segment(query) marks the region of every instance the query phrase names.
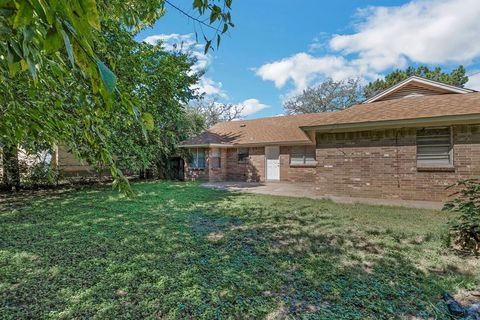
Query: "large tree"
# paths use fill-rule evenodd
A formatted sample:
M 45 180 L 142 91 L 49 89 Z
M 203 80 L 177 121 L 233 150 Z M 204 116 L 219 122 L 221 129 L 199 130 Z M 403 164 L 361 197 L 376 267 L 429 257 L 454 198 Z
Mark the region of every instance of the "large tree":
M 466 74 L 466 69 L 461 65 L 449 72 L 445 72 L 439 67 L 431 69 L 428 66 L 410 67 L 404 70 L 395 70 L 385 76 L 384 78 L 375 80 L 364 87 L 364 95 L 367 99 L 406 79 L 411 76 L 417 76 L 455 86 L 462 87 L 468 82 L 468 77 Z
M 300 94 L 285 101 L 283 106 L 287 114 L 317 113 L 322 112 L 336 111 L 345 109 L 360 101 L 360 87 L 358 79 L 351 79 L 343 81 L 335 81 L 331 79 L 329 79 L 316 86 L 307 88 Z
M 204 124 L 206 129 L 207 129 L 220 122 L 226 122 L 236 120 L 240 120 L 242 117 L 242 113 L 246 107 L 241 104 L 221 103 L 214 100 L 209 100 L 202 97 L 200 99 L 196 100 L 193 106 L 192 110 L 204 119 Z
M 123 81 L 115 71 L 119 56 L 112 50 L 102 52 L 102 44 L 108 41 L 108 26 L 114 26 L 132 38 L 143 28 L 152 24 L 164 14 L 166 4 L 177 10 L 182 10 L 165 0 L 126 1 L 104 0 L 43 1 L 39 0 L 0 0 L 0 91 L 2 95 L 0 121 L 0 142 L 8 149 L 28 141 L 45 139 L 51 143 L 66 142 L 79 155 L 88 154 L 88 158 L 110 167 L 116 185 L 128 190 L 128 184 L 115 163 L 107 137 L 111 135 L 108 119 L 114 118 L 114 113 L 119 112 L 130 115 L 130 121 L 135 121 L 144 133 L 155 128 L 155 117 L 144 109 L 134 90 L 122 85 Z M 200 15 L 208 15 L 208 22 L 183 12 L 198 23 L 210 27 L 211 33 L 202 33 L 206 42 L 205 51 L 212 49 L 212 39 L 219 45 L 221 35 L 233 26 L 230 13 L 231 0 L 208 1 L 204 0 L 194 0 L 192 8 Z M 136 80 L 126 75 L 126 80 Z
M 90 164 L 100 167 L 115 161 L 118 168 L 136 173 L 154 166 L 162 170 L 178 142 L 188 136 L 193 128 L 197 127 L 186 106 L 189 100 L 197 97 L 192 86 L 198 82 L 199 74 L 192 73 L 192 67 L 196 60 L 180 52 L 167 52 L 159 45 L 134 42 L 129 33 L 113 25 L 103 27 L 105 34 L 103 42 L 98 44 L 98 53 L 106 62 L 115 59 L 115 71 L 119 79 L 117 86 L 125 95 L 114 98 L 113 104 L 120 103 L 119 99 L 127 97 L 135 106 L 133 115 L 123 108 L 116 108 L 107 113 L 89 114 L 90 110 L 94 110 L 95 96 L 89 89 L 88 83 L 85 79 L 72 76 L 64 77 L 63 82 L 70 90 L 65 90 L 63 86 L 56 85 L 54 75 L 43 77 L 39 83 L 25 82 L 19 77 L 13 78 L 7 90 L 0 92 L 0 98 L 8 103 L 0 105 L 1 113 L 0 117 L 6 125 L 0 128 L 2 135 L 17 136 L 16 140 L 18 144 L 32 152 L 47 148 L 57 141 L 65 143 L 69 149 Z M 13 186 L 17 186 L 20 179 L 13 177 L 10 173 L 19 173 L 11 170 L 3 177 L 11 177 L 4 181 Z M 28 111 L 31 114 L 38 114 L 35 126 L 30 126 L 31 120 L 20 117 Z M 78 113 L 88 113 L 89 122 L 85 125 L 78 122 Z M 15 163 L 16 154 L 5 152 L 5 163 Z M 50 127 L 48 122 L 51 117 L 56 117 L 56 126 Z M 97 154 L 92 145 L 100 145 L 103 153 Z M 192 126 L 183 124 L 193 120 Z M 16 121 L 17 117 L 26 121 Z M 145 121 L 137 121 L 143 117 Z M 45 78 L 51 80 L 45 83 Z M 13 149 L 3 148 L 7 151 Z
M 124 92 L 130 92 L 130 96 L 142 110 L 152 117 L 153 125 L 149 130 L 143 130 L 141 125 L 125 112 L 115 112 L 113 118 L 106 119 L 110 129 L 112 152 L 118 154 L 118 163 L 121 169 L 137 172 L 143 172 L 153 166 L 157 168 L 157 172 L 164 172 L 169 156 L 177 152 L 176 145 L 190 134 L 190 127 L 195 128 L 194 123 L 187 127 L 181 125 L 185 122 L 195 121 L 188 113 L 187 105 L 189 101 L 198 98 L 193 87 L 198 82 L 200 74 L 195 74 L 192 70 L 195 60 L 188 55 L 181 52 L 167 52 L 162 48 L 161 43 L 154 45 L 136 42 L 124 32 L 119 32 L 117 28 L 111 27 L 106 37 L 107 41 L 102 45 L 102 52 L 113 53 L 118 57 L 115 70 L 120 80 L 118 85 Z

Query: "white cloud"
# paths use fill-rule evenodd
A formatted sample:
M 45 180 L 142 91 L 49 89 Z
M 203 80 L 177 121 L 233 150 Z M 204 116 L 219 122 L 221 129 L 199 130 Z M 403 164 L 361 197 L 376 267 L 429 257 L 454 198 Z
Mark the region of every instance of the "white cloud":
M 198 43 L 195 41 L 194 34 L 178 34 L 175 33 L 171 34 L 165 34 L 153 35 L 147 37 L 142 41 L 153 45 L 157 44 L 161 44 L 166 50 L 171 51 L 178 51 L 188 53 L 197 60 L 195 64 L 192 68 L 192 72 L 195 73 L 201 72 L 206 70 L 212 61 L 212 57 L 208 54 L 204 54 L 204 48 L 203 44 Z
M 329 77 L 338 80 L 355 77 L 371 80 L 392 68 L 405 68 L 409 62 L 440 65 L 462 63 L 467 64 L 480 57 L 480 42 L 477 34 L 480 29 L 480 0 L 415 0 L 401 6 L 385 7 L 370 7 L 359 10 L 358 17 L 359 23 L 355 24 L 355 33 L 332 36 L 329 41 L 324 41 L 322 36 L 313 40 L 309 52 L 327 48 L 327 55 L 315 56 L 303 52 L 262 66 L 255 71 L 264 80 L 273 81 L 278 88 L 283 88 L 290 80 L 294 85 L 296 93 L 316 81 Z
M 408 60 L 430 64 L 455 63 L 468 63 L 473 59 L 480 56 L 480 41 L 478 41 L 478 31 L 480 27 L 480 3 L 476 0 L 417 0 L 398 7 L 372 7 L 358 11 L 363 21 L 357 25 L 357 32 L 349 35 L 335 35 L 330 42 L 331 48 L 336 51 L 340 51 L 345 54 L 358 54 L 358 59 L 354 62 L 361 66 L 378 72 L 394 66 L 403 67 Z
M 242 117 L 254 114 L 264 109 L 269 107 L 268 105 L 264 104 L 262 104 L 258 99 L 254 99 L 252 98 L 246 100 L 239 104 L 243 107 L 241 115 Z
M 475 71 L 472 76 L 469 77 L 469 80 L 465 85 L 466 88 L 473 89 L 479 91 L 480 91 L 480 76 L 480 71 Z M 479 73 L 475 73 L 478 72 L 479 72 Z
M 359 76 L 359 72 L 358 67 L 342 57 L 330 55 L 319 57 L 315 57 L 306 53 L 299 53 L 288 58 L 261 66 L 256 72 L 263 80 L 272 80 L 277 88 L 282 88 L 290 79 L 295 84 L 295 92 L 303 90 L 313 81 L 317 80 L 322 77 L 330 77 L 336 81 Z
M 182 46 L 190 47 L 193 45 L 197 45 L 193 38 L 193 34 L 178 34 L 174 33 L 172 34 L 162 34 L 149 36 L 143 39 L 143 43 L 144 42 L 154 45 L 160 43 L 164 44 L 163 45 L 167 50 L 171 50 L 175 47 Z
M 214 98 L 220 98 L 225 99 L 229 98 L 227 92 L 222 89 L 222 83 L 220 82 L 212 81 L 214 80 L 204 77 L 202 77 L 199 82 L 199 83 L 191 87 L 195 90 L 200 94 L 204 94 L 208 96 L 210 96 Z

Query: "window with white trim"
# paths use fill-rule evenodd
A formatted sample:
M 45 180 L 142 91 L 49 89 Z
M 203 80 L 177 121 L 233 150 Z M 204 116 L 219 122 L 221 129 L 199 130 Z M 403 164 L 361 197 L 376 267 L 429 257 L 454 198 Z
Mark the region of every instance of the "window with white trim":
M 450 127 L 444 127 L 438 128 L 426 128 L 418 129 L 416 133 L 417 151 L 417 167 L 449 167 L 453 166 L 452 135 Z
M 248 163 L 249 155 L 249 148 L 238 148 L 237 151 L 238 159 L 238 163 Z
M 210 162 L 210 167 L 216 169 L 221 168 L 221 160 L 220 149 L 211 149 L 210 154 L 210 158 L 209 156 Z
M 311 146 L 293 146 L 295 147 L 291 147 L 290 160 L 290 165 L 312 165 L 312 166 L 317 164 L 316 160 L 315 147 Z
M 191 168 L 194 169 L 205 169 L 205 149 L 199 148 L 198 148 L 194 150 L 192 155 Z

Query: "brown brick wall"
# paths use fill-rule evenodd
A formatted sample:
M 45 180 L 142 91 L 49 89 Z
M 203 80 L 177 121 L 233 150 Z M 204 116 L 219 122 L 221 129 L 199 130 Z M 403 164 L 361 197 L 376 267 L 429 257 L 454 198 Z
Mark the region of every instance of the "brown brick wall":
M 185 159 L 185 180 L 195 180 L 215 182 L 220 181 L 243 181 L 256 182 L 264 180 L 264 147 L 260 148 L 249 148 L 249 159 L 244 163 L 239 163 L 238 161 L 237 148 L 224 148 L 220 149 L 221 159 L 221 168 L 212 168 L 210 158 L 213 150 L 206 150 L 206 168 L 202 170 L 191 169 L 189 165 L 189 159 Z
M 379 198 L 394 198 L 410 200 L 425 200 L 438 201 L 445 200 L 452 191 L 444 189 L 460 179 L 480 176 L 480 126 L 454 126 L 453 131 L 454 155 L 454 172 L 422 172 L 417 169 L 416 162 L 416 129 L 396 129 L 377 131 L 317 134 L 317 151 L 316 188 L 320 194 L 325 195 Z
M 480 177 L 480 125 L 453 126 L 454 160 L 454 171 L 419 171 L 416 165 L 416 128 L 411 128 L 342 133 L 317 134 L 316 158 L 317 167 L 298 167 L 290 166 L 290 146 L 280 146 L 280 180 L 301 183 L 311 183 L 321 195 L 395 199 L 444 201 L 452 191 L 444 189 L 460 179 Z M 238 163 L 237 148 L 221 149 L 221 169 L 211 169 L 207 151 L 207 168 L 203 170 L 190 170 L 186 161 L 186 178 L 190 180 L 219 181 L 265 181 L 265 158 L 264 147 L 251 148 L 248 163 Z
M 237 148 L 231 148 L 227 149 L 227 180 L 232 181 L 244 181 L 255 182 L 264 181 L 264 147 L 254 147 L 249 149 L 249 159 L 244 163 L 239 163 L 238 161 Z
M 237 148 L 221 149 L 221 169 L 215 169 L 211 167 L 210 158 L 211 151 L 207 150 L 206 155 L 206 168 L 203 170 L 195 170 L 189 168 L 188 158 L 185 162 L 185 177 L 187 180 L 216 181 L 243 181 L 258 182 L 265 181 L 265 147 L 251 147 L 249 150 L 249 158 L 247 163 L 239 163 L 238 160 Z M 283 145 L 280 149 L 280 177 L 281 181 L 304 182 L 315 183 L 315 167 L 296 167 L 290 166 L 290 147 Z
M 290 166 L 290 158 L 291 146 L 281 146 L 280 149 L 280 181 L 302 182 L 315 183 L 316 167 L 314 166 Z M 312 146 L 310 147 L 313 149 L 316 147 Z
M 227 170 L 226 166 L 227 158 L 227 154 L 226 149 L 221 149 L 217 148 L 213 150 L 209 150 L 208 155 L 214 154 L 210 152 L 214 151 L 217 152 L 220 156 L 220 168 L 214 168 L 212 167 L 212 163 L 209 156 L 207 157 L 207 161 L 209 176 L 209 181 L 214 182 L 221 181 L 225 181 L 227 176 Z

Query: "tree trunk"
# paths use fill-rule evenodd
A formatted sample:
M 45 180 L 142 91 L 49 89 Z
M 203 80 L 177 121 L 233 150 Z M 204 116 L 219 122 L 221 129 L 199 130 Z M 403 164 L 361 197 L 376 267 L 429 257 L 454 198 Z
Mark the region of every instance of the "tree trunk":
M 144 169 L 140 169 L 139 172 L 139 179 L 146 179 L 146 171 Z
M 4 145 L 2 151 L 3 149 L 3 184 L 6 190 L 15 190 L 19 188 L 20 184 L 20 171 L 18 157 L 18 150 L 17 146 L 13 145 Z

